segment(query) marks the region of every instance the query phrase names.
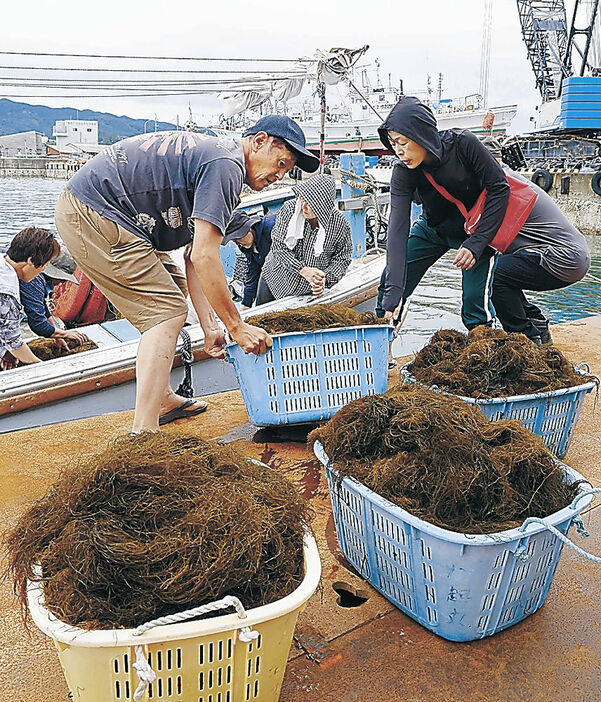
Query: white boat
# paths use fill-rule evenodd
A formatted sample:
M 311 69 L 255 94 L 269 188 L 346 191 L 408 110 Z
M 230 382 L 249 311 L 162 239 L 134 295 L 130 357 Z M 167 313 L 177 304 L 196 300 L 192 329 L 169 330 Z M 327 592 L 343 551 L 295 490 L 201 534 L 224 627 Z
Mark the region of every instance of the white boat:
M 365 100 L 358 95 L 349 95 L 350 105 L 349 109 L 333 109 L 327 116 L 325 128 L 325 153 L 338 154 L 345 152 L 362 151 L 373 156 L 387 153 L 379 139 L 377 129 L 401 96 L 400 90 L 392 86 L 371 88 L 367 85 L 363 87 L 365 97 L 382 118 L 377 117 Z M 481 95 L 475 94 L 459 100 L 443 99 L 428 102 L 433 109 L 440 130 L 454 128 L 467 129 L 477 134 L 496 135 L 505 134 L 517 112 L 517 105 L 485 107 Z M 304 132 L 307 140 L 307 148 L 319 154 L 321 129 L 319 114 L 307 104 L 302 109 L 290 115 L 298 121 Z

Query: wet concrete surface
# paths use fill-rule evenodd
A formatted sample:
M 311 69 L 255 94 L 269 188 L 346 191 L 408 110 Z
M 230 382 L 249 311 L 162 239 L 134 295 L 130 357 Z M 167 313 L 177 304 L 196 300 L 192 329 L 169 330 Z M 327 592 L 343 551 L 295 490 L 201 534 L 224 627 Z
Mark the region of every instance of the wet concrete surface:
M 184 431 L 240 443 L 250 456 L 262 460 L 294 480 L 311 500 L 315 515 L 313 524 L 322 559 L 323 583 L 300 616 L 280 698 L 281 702 L 312 701 L 331 702 L 478 702 L 573 702 L 601 700 L 601 568 L 565 548 L 546 604 L 536 613 L 515 626 L 488 639 L 469 643 L 450 643 L 429 632 L 391 605 L 353 571 L 338 549 L 324 472 L 304 443 L 306 429 L 275 433 L 250 426 L 238 391 L 210 397 L 208 413 L 166 426 L 165 431 Z M 130 429 L 131 411 L 0 436 L 0 528 L 10 527 L 27 504 L 42 496 L 67 462 L 82 454 L 98 451 L 106 441 Z M 68 692 L 52 643 L 32 627 L 26 632 L 8 582 L 0 583 L 0 702 L 67 702 Z M 566 462 L 601 487 L 601 409 L 594 410 L 594 396 L 588 395 Z M 601 374 L 601 316 L 555 327 L 553 333 L 557 344 L 573 362 L 588 361 L 593 372 Z M 601 554 L 601 507 L 583 516 L 591 537 L 577 543 L 593 553 Z M 357 607 L 343 607 L 338 604 L 341 588 L 368 598 Z

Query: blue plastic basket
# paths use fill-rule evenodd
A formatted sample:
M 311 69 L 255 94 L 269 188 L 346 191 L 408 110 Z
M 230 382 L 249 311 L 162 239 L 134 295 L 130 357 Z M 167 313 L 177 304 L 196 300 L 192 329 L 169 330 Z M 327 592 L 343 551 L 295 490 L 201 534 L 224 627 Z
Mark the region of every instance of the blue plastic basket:
M 258 426 L 268 426 L 318 421 L 330 418 L 338 409 L 357 398 L 386 391 L 388 383 L 388 344 L 392 337 L 392 327 L 366 325 L 305 332 L 295 332 L 273 335 L 273 347 L 261 355 L 246 354 L 236 343 L 227 345 L 227 358 L 233 364 L 250 422 Z
M 477 405 L 487 418 L 492 421 L 504 419 L 517 419 L 529 430 L 542 437 L 546 445 L 557 457 L 562 458 L 566 455 L 581 411 L 585 395 L 591 392 L 596 385 L 596 380 L 591 379 L 578 386 L 533 394 L 487 399 L 476 399 L 459 395 L 454 396 L 468 403 Z M 404 382 L 419 382 L 407 369 L 407 364 L 401 368 L 401 376 Z M 592 378 L 580 365 L 575 370 L 585 378 Z M 431 390 L 439 390 L 435 386 Z
M 531 525 L 487 535 L 467 535 L 440 528 L 418 518 L 383 498 L 352 478 L 339 479 L 320 443 L 314 445 L 315 454 L 325 467 L 340 549 L 346 558 L 368 582 L 404 612 L 426 628 L 448 640 L 467 641 L 487 637 L 520 621 L 540 608 L 547 597 L 563 546 L 562 541 L 541 525 Z M 545 518 L 545 522 L 565 534 L 578 516 L 593 500 L 586 482 L 571 505 Z M 583 479 L 579 473 L 562 464 L 569 482 Z

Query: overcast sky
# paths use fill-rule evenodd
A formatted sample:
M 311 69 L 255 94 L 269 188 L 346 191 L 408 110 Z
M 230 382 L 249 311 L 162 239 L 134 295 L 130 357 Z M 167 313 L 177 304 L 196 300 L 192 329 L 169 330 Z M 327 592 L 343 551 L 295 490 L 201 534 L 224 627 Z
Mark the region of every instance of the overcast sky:
M 217 56 L 259 58 L 291 58 L 311 56 L 317 48 L 371 46 L 366 58 L 380 60 L 383 79 L 391 72 L 394 83 L 403 78 L 406 93 L 424 89 L 428 72 L 435 87 L 439 71 L 444 75 L 444 97 L 456 97 L 478 92 L 484 0 L 399 0 L 395 2 L 308 0 L 296 3 L 279 0 L 210 2 L 183 0 L 178 2 L 123 0 L 103 0 L 96 2 L 61 0 L 3 3 L 0 31 L 0 50 L 18 51 L 179 56 Z M 489 92 L 490 106 L 518 103 L 520 108 L 511 131 L 525 131 L 539 99 L 522 39 L 515 0 L 494 0 Z M 157 114 L 159 120 L 185 122 L 189 100 L 196 120 L 201 124 L 222 110 L 218 99 L 201 96 L 162 98 L 25 98 L 25 91 L 5 87 L 2 95 L 34 104 L 100 110 L 147 119 Z M 0 56 L 1 66 L 85 66 L 165 68 L 207 68 L 206 64 L 115 61 L 93 62 L 87 59 L 46 59 L 30 57 Z M 22 73 L 18 75 L 40 77 L 40 72 Z M 0 68 L 0 76 L 16 75 Z

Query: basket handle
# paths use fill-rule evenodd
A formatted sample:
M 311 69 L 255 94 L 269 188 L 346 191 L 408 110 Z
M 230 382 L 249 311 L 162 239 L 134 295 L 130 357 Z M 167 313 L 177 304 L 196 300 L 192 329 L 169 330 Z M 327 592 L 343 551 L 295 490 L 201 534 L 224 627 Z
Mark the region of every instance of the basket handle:
M 574 510 L 576 509 L 576 506 L 580 499 L 586 496 L 594 494 L 601 493 L 601 488 L 595 488 L 583 491 L 576 496 L 571 504 L 570 503 L 569 509 Z
M 226 596 L 220 600 L 191 609 L 158 618 L 140 625 L 132 632 L 134 636 L 139 636 L 154 627 L 181 622 L 211 612 L 234 606 L 240 619 L 244 619 L 248 616 L 239 598 L 232 596 Z M 145 657 L 142 645 L 135 645 L 136 662 L 132 665 L 136 672 L 140 681 L 133 695 L 134 702 L 139 702 L 143 696 L 149 684 L 153 683 L 156 678 L 156 674 Z M 259 632 L 251 630 L 249 626 L 238 629 L 238 639 L 245 643 L 250 643 L 259 636 Z
M 582 362 L 577 365 L 576 364 L 575 370 L 580 371 L 584 370 L 585 372 L 590 374 L 590 365 L 586 362 Z
M 601 557 L 596 556 L 585 551 L 572 542 L 570 539 L 557 529 L 540 518 L 534 517 L 526 519 L 519 529 L 523 532 L 530 524 L 539 524 L 543 526 L 578 554 L 586 559 L 598 564 L 601 564 Z M 599 493 L 601 490 L 597 490 Z

